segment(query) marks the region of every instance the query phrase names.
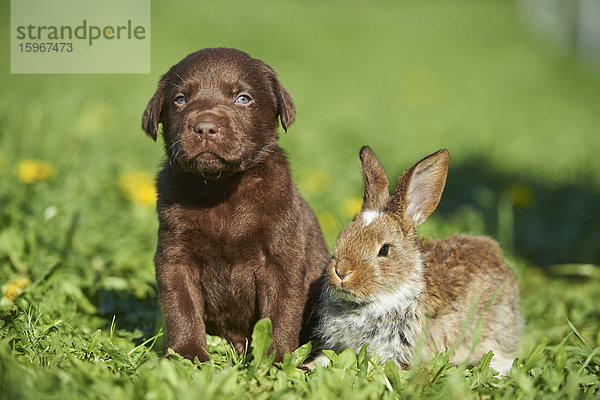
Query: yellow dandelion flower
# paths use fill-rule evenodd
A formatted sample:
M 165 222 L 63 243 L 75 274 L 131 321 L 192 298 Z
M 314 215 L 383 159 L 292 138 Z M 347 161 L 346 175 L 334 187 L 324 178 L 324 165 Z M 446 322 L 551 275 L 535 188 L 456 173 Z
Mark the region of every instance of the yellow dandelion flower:
M 330 213 L 326 211 L 324 211 L 317 214 L 317 218 L 321 227 L 321 228 L 324 233 L 333 232 L 334 232 L 337 226 L 336 223 L 334 216 Z
M 362 205 L 362 198 L 358 197 L 352 197 L 344 200 L 341 205 L 341 209 L 344 216 L 350 219 L 354 218 L 354 216 L 360 212 Z
M 153 206 L 156 204 L 157 196 L 153 178 L 148 173 L 140 171 L 135 172 L 131 172 L 124 174 L 119 177 L 119 186 L 126 198 L 135 203 L 145 206 Z
M 17 174 L 20 181 L 27 184 L 50 179 L 55 175 L 55 167 L 51 163 L 43 161 L 26 158 L 23 158 L 17 165 Z
M 313 169 L 308 171 L 300 176 L 298 183 L 301 189 L 318 194 L 323 193 L 329 188 L 331 179 L 329 175 L 325 171 Z
M 532 189 L 528 186 L 524 184 L 520 183 L 512 184 L 508 189 L 508 193 L 513 202 L 515 207 L 522 208 L 529 207 L 533 202 L 534 198 L 534 194 Z
M 16 278 L 15 280 L 4 285 L 2 289 L 3 295 L 5 297 L 12 301 L 21 294 L 26 287 L 30 284 L 30 280 L 26 277 Z

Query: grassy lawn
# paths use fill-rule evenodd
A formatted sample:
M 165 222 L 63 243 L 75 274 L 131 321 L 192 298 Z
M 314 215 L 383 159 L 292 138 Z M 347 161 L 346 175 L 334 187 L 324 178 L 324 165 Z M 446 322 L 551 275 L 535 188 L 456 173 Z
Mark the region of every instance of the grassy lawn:
M 0 399 L 133 398 L 161 399 L 213 398 L 458 398 L 598 398 L 600 394 L 600 305 L 600 175 L 600 71 L 532 37 L 513 2 L 496 0 L 418 1 L 283 1 L 207 3 L 190 1 L 152 4 L 152 73 L 148 75 L 10 75 L 7 56 L 0 64 Z M 443 237 L 460 232 L 489 235 L 499 240 L 520 281 L 523 313 L 527 321 L 521 349 L 510 378 L 495 378 L 485 359 L 476 367 L 450 365 L 445 354 L 405 372 L 348 351 L 339 355 L 328 368 L 310 374 L 296 368 L 308 351 L 305 346 L 276 366 L 264 352 L 271 338 L 267 321 L 256 326 L 254 348 L 239 357 L 220 338 L 209 338 L 212 362 L 198 366 L 181 359 L 161 360 L 165 348 L 152 261 L 157 226 L 151 182 L 163 157 L 162 145 L 151 142 L 140 128 L 141 114 L 162 73 L 190 52 L 215 45 L 240 48 L 274 66 L 297 105 L 297 121 L 280 141 L 290 158 L 296 182 L 318 216 L 330 246 L 360 205 L 361 183 L 358 150 L 367 143 L 374 149 L 393 181 L 410 164 L 443 147 L 452 156 L 448 181 L 439 209 L 420 229 L 423 236 Z M 1 3 L 0 20 L 9 27 L 8 1 Z M 9 54 L 8 28 L 0 44 L 2 54 Z

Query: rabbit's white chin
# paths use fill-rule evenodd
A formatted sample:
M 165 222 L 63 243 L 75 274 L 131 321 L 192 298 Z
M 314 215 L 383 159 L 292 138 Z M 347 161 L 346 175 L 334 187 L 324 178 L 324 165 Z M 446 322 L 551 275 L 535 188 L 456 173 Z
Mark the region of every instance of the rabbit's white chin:
M 330 299 L 334 301 L 339 301 L 360 304 L 365 304 L 370 302 L 370 298 L 364 298 L 356 295 L 350 291 L 338 288 L 330 289 L 329 292 Z

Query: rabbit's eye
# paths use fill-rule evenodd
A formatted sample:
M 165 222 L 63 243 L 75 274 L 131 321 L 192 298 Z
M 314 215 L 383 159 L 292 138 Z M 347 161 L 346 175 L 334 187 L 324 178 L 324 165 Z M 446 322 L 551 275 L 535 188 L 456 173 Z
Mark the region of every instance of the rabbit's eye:
M 391 245 L 386 243 L 381 247 L 379 251 L 378 256 L 387 257 L 389 253 L 390 246 Z

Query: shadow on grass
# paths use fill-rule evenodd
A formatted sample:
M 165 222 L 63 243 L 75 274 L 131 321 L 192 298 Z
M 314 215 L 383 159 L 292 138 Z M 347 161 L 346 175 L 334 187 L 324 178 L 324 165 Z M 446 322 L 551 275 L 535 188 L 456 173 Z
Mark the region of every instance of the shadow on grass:
M 136 345 L 141 344 L 146 339 L 153 336 L 159 331 L 162 326 L 162 316 L 159 305 L 158 298 L 154 296 L 139 298 L 133 294 L 125 291 L 119 291 L 103 289 L 97 295 L 96 300 L 99 314 L 109 322 L 107 328 L 109 327 L 114 315 L 117 328 L 121 330 L 134 333 L 131 339 Z M 164 337 L 160 337 L 153 349 L 161 353 L 164 349 Z
M 559 185 L 550 184 L 533 179 L 524 175 L 506 174 L 495 171 L 482 161 L 474 159 L 458 165 L 451 165 L 445 190 L 439 207 L 435 213 L 444 219 L 455 216 L 465 209 L 475 210 L 481 219 L 484 232 L 473 232 L 488 234 L 498 239 L 505 249 L 538 265 L 543 266 L 566 263 L 600 263 L 600 191 L 591 176 L 579 178 L 578 183 Z

